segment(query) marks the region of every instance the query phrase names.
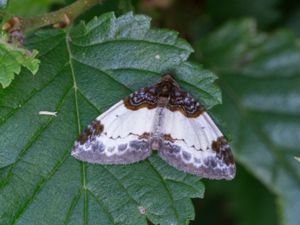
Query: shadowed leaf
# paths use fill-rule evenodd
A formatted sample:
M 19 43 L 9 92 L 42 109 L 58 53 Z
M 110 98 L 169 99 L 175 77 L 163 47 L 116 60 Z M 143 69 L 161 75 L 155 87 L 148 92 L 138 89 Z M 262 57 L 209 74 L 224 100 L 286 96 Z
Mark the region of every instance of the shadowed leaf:
M 281 31 L 268 35 L 256 31 L 255 23 L 251 19 L 238 22 L 231 22 L 201 41 L 199 47 L 205 63 L 220 75 L 220 85 L 223 89 L 224 97 L 222 107 L 217 107 L 218 111 L 228 122 L 228 127 L 232 134 L 233 145 L 235 154 L 239 161 L 275 194 L 278 196 L 278 205 L 283 224 L 292 225 L 299 224 L 300 168 L 299 163 L 293 158 L 300 154 L 299 142 L 300 134 L 300 100 L 300 48 L 296 44 L 296 38 L 289 32 Z

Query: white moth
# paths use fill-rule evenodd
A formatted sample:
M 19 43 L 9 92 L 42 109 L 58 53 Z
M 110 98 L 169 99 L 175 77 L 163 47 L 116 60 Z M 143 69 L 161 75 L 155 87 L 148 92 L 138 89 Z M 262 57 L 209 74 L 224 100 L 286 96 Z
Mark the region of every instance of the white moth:
M 152 86 L 143 88 L 133 93 L 113 106 L 95 119 L 81 135 L 75 143 L 71 154 L 76 158 L 80 160 L 98 164 L 127 164 L 136 162 L 145 159 L 151 155 L 152 150 L 157 150 L 161 158 L 171 165 L 180 170 L 203 177 L 213 179 L 233 179 L 235 175 L 235 163 L 229 145 L 218 128 L 210 117 L 205 111 L 203 106 L 198 102 L 189 94 L 181 89 L 170 75 L 164 75 L 159 83 Z

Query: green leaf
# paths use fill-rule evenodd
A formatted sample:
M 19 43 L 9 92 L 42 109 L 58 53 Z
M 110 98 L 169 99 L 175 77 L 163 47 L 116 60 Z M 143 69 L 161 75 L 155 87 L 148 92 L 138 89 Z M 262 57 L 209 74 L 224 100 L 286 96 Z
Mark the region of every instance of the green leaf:
M 7 10 L 10 14 L 15 15 L 27 17 L 39 15 L 48 11 L 51 7 L 51 5 L 56 4 L 63 3 L 66 1 L 62 0 L 14 0 L 9 0 L 9 4 L 8 5 Z
M 229 0 L 225 1 L 211 0 L 207 0 L 206 5 L 208 13 L 212 18 L 215 22 L 222 23 L 230 19 L 244 17 L 254 17 L 257 21 L 259 25 L 265 27 L 275 22 L 280 18 L 282 11 L 280 11 L 278 5 L 280 4 L 280 0 L 266 0 L 262 1 L 258 0 Z
M 278 205 L 282 224 L 292 225 L 299 224 L 300 168 L 299 163 L 293 158 L 300 155 L 299 141 L 300 135 L 300 63 L 300 49 L 294 36 L 286 31 L 279 31 L 269 35 L 257 32 L 253 21 L 248 20 L 237 22 L 231 22 L 201 41 L 198 46 L 205 63 L 220 75 L 220 82 L 224 95 L 222 107 L 218 107 L 219 111 L 228 122 L 228 128 L 232 133 L 234 152 L 240 163 L 250 171 L 278 196 Z
M 300 8 L 298 7 L 295 9 L 291 4 L 291 8 L 293 8 L 293 10 L 288 14 L 288 18 L 286 18 L 286 21 L 284 25 L 287 29 L 289 29 L 297 34 L 298 38 L 300 35 Z
M 27 68 L 33 75 L 37 73 L 39 66 L 40 61 L 39 60 L 35 58 L 37 56 L 38 52 L 37 50 L 32 50 L 34 51 L 30 52 L 28 50 L 17 47 L 9 44 L 5 42 L 0 39 L 0 65 L 1 63 L 0 72 L 0 83 L 4 89 L 5 88 L 8 87 L 14 78 L 17 73 L 18 75 L 21 71 L 21 66 L 23 66 Z
M 212 82 L 216 79 L 215 75 L 199 66 L 185 61 L 193 50 L 187 42 L 177 37 L 177 33 L 171 31 L 150 29 L 150 20 L 147 16 L 129 14 L 116 18 L 111 12 L 94 19 L 87 24 L 82 24 L 69 31 L 48 30 L 37 33 L 35 37 L 28 41 L 31 48 L 38 49 L 42 63 L 35 80 L 24 71 L 9 88 L 0 90 L 0 178 L 0 224 L 52 224 L 99 224 L 146 225 L 148 220 L 155 224 L 187 224 L 195 216 L 190 198 L 203 197 L 204 187 L 199 177 L 186 174 L 169 166 L 155 154 L 145 161 L 127 166 L 107 166 L 87 164 L 76 160 L 69 155 L 74 141 L 81 131 L 99 114 L 136 89 L 158 81 L 162 73 L 175 70 L 178 82 L 202 98 L 204 103 L 208 108 L 220 102 L 220 92 Z M 57 112 L 57 116 L 40 116 L 39 111 Z

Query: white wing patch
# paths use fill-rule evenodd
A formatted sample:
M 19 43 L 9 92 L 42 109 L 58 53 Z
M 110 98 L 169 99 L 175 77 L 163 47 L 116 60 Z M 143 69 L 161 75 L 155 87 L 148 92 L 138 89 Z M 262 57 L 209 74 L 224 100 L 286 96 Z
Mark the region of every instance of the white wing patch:
M 165 108 L 165 113 L 164 128 L 163 132 L 164 134 L 162 146 L 159 152 L 160 156 L 170 164 L 178 169 L 204 177 L 212 179 L 232 179 L 235 175 L 235 166 L 229 146 L 220 131 L 206 112 L 195 118 L 188 118 L 179 112 L 172 112 Z
M 149 145 L 147 133 L 148 135 L 151 131 L 152 121 L 155 113 L 155 109 L 150 110 L 146 108 L 143 108 L 137 111 L 128 110 L 124 105 L 122 100 L 121 101 L 102 114 L 86 129 L 75 143 L 72 154 L 75 158 L 92 163 L 109 164 L 126 164 L 135 162 L 146 158 L 152 153 Z

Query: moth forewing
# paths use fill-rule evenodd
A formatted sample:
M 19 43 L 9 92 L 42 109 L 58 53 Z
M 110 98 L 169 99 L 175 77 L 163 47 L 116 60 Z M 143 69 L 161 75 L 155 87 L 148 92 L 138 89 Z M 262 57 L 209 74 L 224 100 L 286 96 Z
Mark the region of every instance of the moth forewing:
M 150 133 L 151 124 L 143 124 L 146 119 L 150 121 L 154 114 L 153 110 L 144 109 L 137 111 L 128 110 L 124 105 L 122 101 L 113 106 L 98 117 L 96 119 L 80 136 L 73 147 L 72 154 L 75 158 L 92 163 L 103 164 L 127 164 L 142 160 L 149 156 L 152 153 L 147 139 L 141 135 L 145 132 Z
M 195 118 L 189 118 L 178 112 L 173 112 L 167 111 L 165 123 L 166 125 L 164 131 L 166 134 L 164 138 L 161 150 L 159 152 L 160 156 L 170 164 L 180 170 L 211 179 L 232 179 L 235 175 L 235 167 L 234 162 L 227 160 L 227 158 L 232 156 L 229 147 L 224 148 L 226 142 L 222 134 L 209 117 L 207 113 L 205 113 Z M 213 146 L 213 143 L 217 142 L 221 140 L 224 141 L 218 145 L 220 146 Z M 176 123 L 171 122 L 176 120 Z

